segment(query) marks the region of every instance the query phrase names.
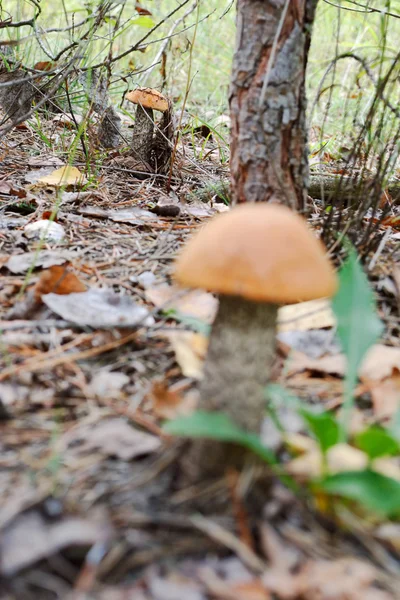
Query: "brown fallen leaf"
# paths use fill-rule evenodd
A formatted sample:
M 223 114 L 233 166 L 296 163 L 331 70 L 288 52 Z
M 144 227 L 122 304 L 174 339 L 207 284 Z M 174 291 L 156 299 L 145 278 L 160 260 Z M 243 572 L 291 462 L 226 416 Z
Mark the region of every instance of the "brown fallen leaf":
M 55 265 L 44 271 L 42 273 L 39 280 L 34 287 L 34 295 L 37 300 L 41 300 L 42 295 L 52 293 L 63 295 L 74 293 L 81 293 L 87 290 L 86 286 L 73 272 L 69 271 L 69 267 L 68 263 L 63 265 Z
M 47 61 L 38 61 L 40 62 L 35 63 L 33 68 L 40 71 L 49 71 L 53 69 L 57 66 L 55 62 Z
M 138 14 L 142 16 L 149 15 L 147 16 L 152 16 L 152 14 L 148 9 L 144 8 L 137 3 L 136 2 L 135 9 Z
M 163 381 L 157 381 L 153 383 L 150 393 L 150 397 L 153 405 L 153 412 L 157 417 L 165 419 L 172 419 L 177 417 L 177 416 L 190 414 L 196 408 L 197 400 L 195 393 L 188 393 L 184 396 L 181 391 L 168 388 L 167 384 Z

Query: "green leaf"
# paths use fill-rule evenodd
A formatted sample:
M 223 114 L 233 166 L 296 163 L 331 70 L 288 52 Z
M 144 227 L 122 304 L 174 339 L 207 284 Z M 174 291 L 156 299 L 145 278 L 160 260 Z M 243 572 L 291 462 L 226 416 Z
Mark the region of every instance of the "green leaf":
M 249 449 L 259 456 L 266 462 L 275 465 L 277 461 L 275 455 L 267 448 L 263 445 L 257 435 L 245 432 L 238 427 L 227 415 L 220 413 L 201 411 L 197 411 L 188 416 L 180 417 L 165 424 L 163 428 L 166 433 L 185 437 L 204 438 L 212 439 L 227 442 L 236 443 Z
M 151 17 L 147 15 L 143 15 L 131 21 L 131 24 L 150 29 L 154 27 L 155 23 Z
M 323 480 L 320 485 L 325 492 L 334 495 L 338 495 L 358 502 L 367 508 L 386 517 L 396 516 L 400 514 L 400 482 L 370 470 L 362 471 L 351 471 L 339 473 L 328 477 Z
M 371 460 L 384 455 L 396 455 L 399 451 L 399 445 L 395 438 L 387 431 L 383 428 L 374 425 L 360 433 L 355 438 L 356 445 L 368 455 Z
M 358 261 L 354 250 L 350 245 L 348 258 L 341 269 L 339 275 L 340 284 L 338 292 L 333 299 L 332 306 L 337 319 L 337 327 L 338 335 L 347 358 L 347 370 L 344 385 L 343 420 L 343 432 L 347 433 L 353 404 L 353 391 L 357 381 L 358 369 L 368 349 L 376 342 L 383 330 L 382 321 L 377 317 L 375 300 L 367 278 Z
M 329 448 L 338 443 L 340 438 L 340 427 L 334 416 L 330 413 L 326 412 L 318 413 L 304 410 L 299 411 L 307 423 L 318 442 L 323 453 L 325 454 Z
M 347 358 L 349 371 L 356 372 L 369 348 L 376 342 L 383 330 L 383 325 L 376 313 L 376 306 L 374 296 L 366 276 L 357 259 L 355 251 L 351 248 L 347 259 L 339 273 L 340 284 L 339 291 L 333 299 L 332 306 L 338 322 L 338 335 Z

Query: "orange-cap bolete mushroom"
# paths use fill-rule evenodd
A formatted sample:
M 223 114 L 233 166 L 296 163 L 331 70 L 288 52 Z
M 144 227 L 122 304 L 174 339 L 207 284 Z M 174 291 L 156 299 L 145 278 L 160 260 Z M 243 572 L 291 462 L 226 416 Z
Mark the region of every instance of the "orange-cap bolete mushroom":
M 167 111 L 169 108 L 169 103 L 167 99 L 161 93 L 154 89 L 148 88 L 138 88 L 138 89 L 128 92 L 125 97 L 128 101 L 141 106 L 147 109 L 157 110 L 163 112 Z
M 150 163 L 151 153 L 154 131 L 154 118 L 153 111 L 155 110 L 164 113 L 168 111 L 170 107 L 170 101 L 155 89 L 147 88 L 139 88 L 129 92 L 124 97 L 129 101 L 137 105 L 135 120 L 132 137 L 131 147 L 135 157 L 143 163 L 146 168 Z
M 214 218 L 191 239 L 177 258 L 174 271 L 175 280 L 187 287 L 200 287 L 219 294 L 219 309 L 212 328 L 202 383 L 200 387 L 202 408 L 206 410 L 221 410 L 226 412 L 244 429 L 258 433 L 265 409 L 265 386 L 268 382 L 275 355 L 275 338 L 278 306 L 334 295 L 337 285 L 337 278 L 322 243 L 309 230 L 304 219 L 282 205 L 257 203 L 237 206 L 229 212 Z

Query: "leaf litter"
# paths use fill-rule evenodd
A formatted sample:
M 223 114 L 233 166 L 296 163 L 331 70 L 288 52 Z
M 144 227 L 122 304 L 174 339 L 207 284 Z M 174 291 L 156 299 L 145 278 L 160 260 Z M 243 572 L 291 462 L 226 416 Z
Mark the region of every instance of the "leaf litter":
M 105 161 L 95 186 L 84 179 L 84 162 L 68 167 L 33 137 L 26 143 L 26 133 L 19 129 L 8 135 L 24 140 L 24 149 L 10 147 L 1 162 L 8 179 L 1 183 L 2 221 L 0 321 L 2 340 L 0 385 L 1 507 L 13 516 L 1 520 L 1 567 L 11 599 L 29 599 L 38 588 L 34 573 L 60 591 L 59 596 L 75 600 L 78 590 L 87 598 L 155 600 L 215 598 L 241 600 L 295 599 L 332 600 L 397 598 L 399 533 L 394 522 L 352 524 L 353 540 L 339 533 L 346 513 L 336 517 L 317 508 L 327 499 L 312 497 L 315 514 L 277 481 L 272 481 L 262 510 L 252 521 L 258 542 L 250 551 L 241 540 L 235 515 L 200 523 L 185 513 L 183 497 L 170 497 L 175 474 L 165 470 L 182 450 L 161 431 L 163 419 L 188 414 L 197 406 L 196 387 L 207 346 L 207 329 L 215 314 L 217 299 L 207 292 L 177 290 L 171 282 L 171 260 L 197 226 L 226 206 L 189 200 L 206 175 L 211 183 L 223 177 L 227 171 L 210 156 L 198 167 L 179 156 L 180 177 L 172 177 L 173 194 L 165 194 L 156 177 L 137 181 L 120 162 Z M 279 349 L 274 378 L 313 404 L 340 406 L 345 363 L 334 334 L 335 320 L 328 302 L 282 308 L 280 312 Z M 357 397 L 358 430 L 371 422 L 395 419 L 399 404 L 399 358 L 395 318 L 397 274 L 388 257 L 395 251 L 395 233 L 373 271 L 382 314 L 387 315 L 384 341 L 374 346 L 361 368 Z M 312 469 L 321 474 L 325 460 L 315 441 L 307 436 L 295 410 L 276 411 L 284 428 L 271 444 L 291 468 L 300 458 L 306 463 L 301 476 L 306 481 Z M 327 460 L 336 474 L 366 463 L 365 454 L 347 443 L 329 449 Z M 21 232 L 55 210 L 64 236 L 56 240 L 27 239 Z M 395 457 L 376 457 L 380 472 L 399 477 Z M 155 213 L 156 204 L 172 203 L 180 210 L 170 217 Z M 10 311 L 31 297 L 34 306 L 10 320 Z M 26 216 L 13 211 L 17 201 L 27 201 Z M 223 482 L 219 488 L 229 506 L 233 498 Z

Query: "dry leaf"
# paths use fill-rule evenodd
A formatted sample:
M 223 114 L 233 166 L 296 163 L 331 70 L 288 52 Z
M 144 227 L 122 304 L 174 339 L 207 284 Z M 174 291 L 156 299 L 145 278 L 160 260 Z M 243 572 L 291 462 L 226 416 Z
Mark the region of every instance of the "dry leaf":
M 149 15 L 147 16 L 152 16 L 152 14 L 149 10 L 144 8 L 137 3 L 136 2 L 135 9 L 138 14 L 142 16 Z
M 129 376 L 120 372 L 110 372 L 109 370 L 103 369 L 93 375 L 92 379 L 88 387 L 88 392 L 101 399 L 104 398 L 113 398 L 118 397 L 123 387 L 130 382 Z
M 86 206 L 78 209 L 78 213 L 89 217 L 110 219 L 115 222 L 129 223 L 135 225 L 143 225 L 153 223 L 158 219 L 154 213 L 138 207 L 133 207 L 128 209 L 118 210 L 108 210 L 97 207 Z
M 140 325 L 150 325 L 154 323 L 153 317 L 149 317 L 149 312 L 146 308 L 135 303 L 129 296 L 117 294 L 107 289 L 92 289 L 79 293 L 73 293 L 66 296 L 50 293 L 42 296 L 42 301 L 54 312 L 67 321 L 96 328 L 133 327 Z
M 391 596 L 374 586 L 377 576 L 377 571 L 372 564 L 350 557 L 345 557 L 335 560 L 320 560 L 310 561 L 304 566 L 296 577 L 296 582 L 298 589 L 298 596 L 312 600 L 328 599 L 333 600 L 375 600 L 390 600 Z
M 44 176 L 37 180 L 36 184 L 53 186 L 57 187 L 61 187 L 73 185 L 83 185 L 87 183 L 87 180 L 83 174 L 76 167 L 70 166 L 65 166 L 53 171 L 49 174 Z
M 12 273 L 17 274 L 25 272 L 32 268 L 40 268 L 38 267 L 47 268 L 56 265 L 60 265 L 65 263 L 73 257 L 74 255 L 65 250 L 44 250 L 37 252 L 29 252 L 11 256 L 5 264 L 5 265 Z
M 91 510 L 91 518 L 82 518 L 74 516 L 63 515 L 61 503 L 54 499 L 50 498 L 41 503 L 16 515 L 2 527 L 0 538 L 0 551 L 1 557 L 0 574 L 7 577 L 15 576 L 20 570 L 38 562 L 44 558 L 53 556 L 64 549 L 73 546 L 90 548 L 93 544 L 106 541 L 111 535 L 111 527 L 103 517 L 95 519 Z M 54 503 L 59 503 L 60 514 L 54 514 Z
M 155 452 L 161 445 L 160 439 L 155 436 L 140 430 L 130 425 L 122 418 L 111 418 L 96 422 L 92 425 L 85 424 L 74 427 L 63 436 L 60 441 L 60 450 L 69 448 L 69 452 L 80 454 L 89 454 L 97 451 L 106 456 L 115 456 L 123 460 L 130 460 L 136 457 Z
M 360 379 L 367 382 L 371 380 L 380 380 L 391 375 L 392 371 L 396 368 L 400 371 L 400 348 L 376 344 L 368 352 L 361 366 L 359 373 Z M 289 358 L 288 365 L 288 373 L 290 374 L 305 370 L 310 370 L 344 376 L 346 369 L 346 359 L 344 354 L 338 354 L 334 356 L 327 356 L 317 359 L 313 359 L 300 352 L 296 352 Z
M 177 416 L 190 414 L 196 407 L 197 401 L 196 394 L 190 392 L 183 395 L 181 391 L 170 389 L 164 381 L 157 381 L 153 383 L 150 393 L 150 395 L 153 405 L 153 412 L 157 417 L 165 419 L 172 419 L 177 417 Z
M 67 265 L 60 266 L 53 266 L 42 272 L 39 280 L 36 284 L 34 290 L 35 298 L 40 300 L 43 295 L 51 293 L 62 295 L 65 295 L 73 293 L 81 293 L 86 291 L 86 285 L 73 273 L 68 270 Z
M 57 242 L 62 240 L 65 236 L 65 231 L 63 226 L 58 223 L 54 221 L 50 221 L 47 219 L 40 219 L 40 220 L 27 224 L 24 228 L 24 235 L 29 239 L 42 239 L 48 241 L 52 241 Z
M 212 294 L 199 290 L 186 291 L 181 288 L 165 284 L 146 289 L 145 294 L 147 300 L 151 302 L 157 307 L 162 307 L 165 309 L 173 309 L 183 314 L 197 318 L 207 323 L 211 323 L 215 316 L 218 305 L 218 301 Z
M 378 382 L 373 382 L 369 385 L 367 385 L 371 395 L 375 417 L 380 420 L 386 419 L 392 417 L 400 409 L 400 373 L 398 369 L 394 369 L 392 375 Z
M 320 329 L 335 326 L 336 322 L 331 306 L 330 300 L 325 299 L 319 299 L 281 307 L 278 314 L 278 331 L 281 332 L 294 330 L 301 331 L 312 329 Z
M 208 339 L 201 334 L 188 331 L 174 331 L 166 334 L 174 350 L 176 356 L 176 360 L 180 367 L 184 376 L 196 379 L 201 379 L 202 375 L 202 370 L 204 358 L 207 351 L 208 343 Z
M 332 474 L 352 470 L 362 470 L 368 467 L 368 457 L 364 452 L 347 444 L 343 443 L 334 445 L 328 450 L 326 458 L 328 472 Z M 312 440 L 313 446 L 303 454 L 289 462 L 286 466 L 288 472 L 304 481 L 321 476 L 324 471 L 324 463 L 322 453 L 316 442 Z
M 400 348 L 378 344 L 372 347 L 364 360 L 359 374 L 361 379 L 370 380 L 370 379 L 379 380 L 390 376 L 394 369 L 400 370 Z
M 315 329 L 303 331 L 285 331 L 277 334 L 277 339 L 284 344 L 294 350 L 301 352 L 311 358 L 317 359 L 322 357 L 327 354 L 332 355 L 337 355 L 342 350 L 333 329 Z

